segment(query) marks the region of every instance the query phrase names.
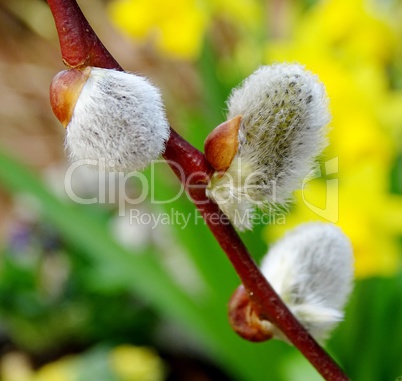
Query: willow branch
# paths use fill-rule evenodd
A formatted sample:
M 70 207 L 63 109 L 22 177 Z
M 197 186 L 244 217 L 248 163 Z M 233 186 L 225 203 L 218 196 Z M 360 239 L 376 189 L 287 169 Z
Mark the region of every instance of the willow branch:
M 171 133 L 163 156 L 182 183 L 213 234 L 235 269 L 247 291 L 254 308 L 259 317 L 270 321 L 278 327 L 287 337 L 303 354 L 326 380 L 337 381 L 344 381 L 349 379 L 337 364 L 320 346 L 292 314 L 260 271 L 241 239 L 229 221 L 216 204 L 207 198 L 205 188 L 213 171 L 202 153 L 181 137 L 178 133 L 171 129 Z M 82 13 L 75 0 L 48 0 L 55 22 L 59 37 L 63 60 L 68 67 L 96 66 L 106 68 L 123 69 L 106 49 L 97 36 Z
M 86 66 L 95 66 L 105 68 L 123 70 L 119 64 L 104 46 L 92 28 L 83 14 L 76 1 L 68 0 L 49 0 L 48 3 L 54 18 L 56 27 L 58 33 L 63 61 L 68 68 L 80 68 Z

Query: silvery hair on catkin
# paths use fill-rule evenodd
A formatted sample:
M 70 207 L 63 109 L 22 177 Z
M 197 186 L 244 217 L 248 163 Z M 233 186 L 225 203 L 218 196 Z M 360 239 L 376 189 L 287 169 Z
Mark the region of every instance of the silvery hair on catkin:
M 239 145 L 238 152 L 224 175 L 213 176 L 207 190 L 207 195 L 216 202 L 237 228 L 241 230 L 252 228 L 253 209 L 286 204 L 295 190 L 300 188 L 303 182 L 312 171 L 315 160 L 326 144 L 326 126 L 330 120 L 327 98 L 323 84 L 319 81 L 318 77 L 297 64 L 277 64 L 270 66 L 262 66 L 233 90 L 228 100 L 228 119 L 242 115 L 239 133 Z
M 353 269 L 353 253 L 350 241 L 337 226 L 316 222 L 303 224 L 288 232 L 284 237 L 271 247 L 261 264 L 261 271 L 292 312 L 317 340 L 322 341 L 343 317 L 343 309 L 352 289 Z M 277 337 L 282 338 L 280 332 L 276 330 Z
M 108 69 L 92 68 L 90 75 L 83 88 L 75 107 L 72 118 L 68 126 L 65 144 L 72 161 L 84 159 L 99 160 L 100 168 L 115 171 L 125 171 L 142 170 L 161 154 L 165 148 L 165 144 L 169 136 L 169 125 L 166 118 L 164 108 L 159 90 L 145 78 L 132 74 Z
M 293 191 L 299 187 L 303 178 L 309 174 L 314 160 L 326 144 L 324 127 L 330 120 L 327 98 L 323 84 L 319 81 L 318 77 L 297 64 L 277 64 L 270 66 L 262 66 L 233 91 L 228 101 L 228 119 L 238 115 L 243 115 L 240 130 L 240 141 L 239 154 L 242 158 L 253 165 L 257 171 L 261 171 L 261 181 L 267 181 L 275 184 L 275 195 L 270 185 L 264 189 L 269 202 L 283 203 L 288 199 Z

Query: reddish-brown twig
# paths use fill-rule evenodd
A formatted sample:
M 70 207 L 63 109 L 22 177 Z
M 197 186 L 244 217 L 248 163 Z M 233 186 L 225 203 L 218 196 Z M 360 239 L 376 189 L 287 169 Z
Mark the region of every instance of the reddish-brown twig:
M 195 148 L 172 129 L 164 154 L 164 157 L 185 187 L 212 232 L 234 267 L 247 291 L 256 312 L 261 319 L 266 319 L 275 324 L 304 355 L 326 380 L 343 381 L 349 379 L 336 363 L 317 343 L 292 314 L 262 274 L 250 255 L 239 236 L 224 214 L 220 211 L 218 206 L 206 197 L 205 188 L 208 182 L 209 177 L 213 171 L 202 153 Z M 88 65 L 123 70 L 103 45 L 85 18 L 75 0 L 48 0 L 55 21 L 59 36 L 63 60 L 68 67 L 80 68 Z

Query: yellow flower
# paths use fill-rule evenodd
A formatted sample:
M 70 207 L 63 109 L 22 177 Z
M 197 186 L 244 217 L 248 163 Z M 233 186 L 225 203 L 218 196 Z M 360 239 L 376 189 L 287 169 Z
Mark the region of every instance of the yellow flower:
M 277 238 L 293 225 L 310 220 L 320 220 L 336 222 L 352 240 L 356 258 L 356 276 L 393 275 L 400 267 L 400 247 L 398 239 L 402 234 L 402 197 L 390 193 L 390 168 L 396 157 L 398 148 L 392 139 L 402 124 L 402 113 L 396 102 L 402 99 L 402 92 L 390 89 L 387 69 L 398 41 L 397 35 L 389 24 L 373 15 L 381 13 L 377 10 L 371 10 L 363 0 L 333 0 L 321 2 L 301 17 L 289 39 L 271 41 L 266 50 L 266 61 L 298 61 L 317 74 L 327 87 L 333 118 L 331 125 L 330 144 L 326 152 L 326 158 L 338 157 L 339 172 L 328 176 L 327 180 L 338 179 L 336 194 L 332 193 L 329 198 L 328 188 L 323 178 L 310 181 L 308 188 L 298 194 L 294 210 L 287 218 L 287 225 L 270 226 L 266 233 L 270 240 Z M 333 204 L 326 206 L 326 201 Z
M 215 15 L 220 15 L 229 20 L 233 20 L 235 24 L 243 24 L 250 27 L 260 19 L 261 12 L 259 3 L 255 0 L 180 0 L 174 1 L 152 0 L 115 0 L 110 3 L 109 12 L 113 21 L 119 28 L 130 36 L 139 40 L 146 41 L 151 40 L 162 54 L 175 58 L 189 60 L 196 59 L 201 52 L 204 36 L 209 25 Z
M 205 3 L 209 5 L 212 14 L 221 15 L 231 20 L 235 20 L 239 23 L 244 24 L 248 26 L 253 26 L 257 24 L 261 21 L 261 15 L 262 15 L 260 3 L 254 0 L 235 0 L 237 1 L 229 0 L 205 0 Z
M 35 376 L 34 381 L 73 381 L 75 378 L 71 368 L 71 361 L 66 358 L 46 365 L 39 369 Z
M 1 374 L 0 379 L 3 381 L 32 381 L 33 370 L 27 356 L 22 353 L 16 352 L 12 352 L 4 355 L 1 360 Z
M 130 36 L 143 40 L 153 40 L 156 46 L 162 53 L 170 55 L 177 58 L 190 59 L 197 56 L 201 50 L 205 27 L 206 27 L 207 17 L 205 10 L 196 0 L 180 0 L 171 2 L 160 0 L 116 0 L 110 4 L 110 14 L 113 22 Z
M 111 366 L 116 373 L 121 379 L 123 381 L 163 381 L 165 372 L 162 361 L 152 349 L 143 347 L 136 347 L 128 345 L 122 345 L 113 349 L 110 355 Z

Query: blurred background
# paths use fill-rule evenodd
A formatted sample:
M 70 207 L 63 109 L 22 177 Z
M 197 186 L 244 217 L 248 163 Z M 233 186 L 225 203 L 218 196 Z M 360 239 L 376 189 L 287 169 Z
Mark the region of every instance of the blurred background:
M 63 68 L 53 19 L 44 0 L 0 0 L 0 380 L 5 381 L 156 381 L 169 380 L 206 381 L 211 380 L 260 381 L 317 380 L 321 378 L 297 350 L 282 342 L 251 344 L 233 334 L 226 319 L 228 299 L 240 281 L 185 194 L 170 203 L 181 187 L 167 166 L 159 162 L 143 173 L 153 189 L 140 204 L 129 203 L 143 194 L 143 181 L 106 176 L 105 180 L 80 168 L 71 175 L 73 193 L 84 199 L 103 197 L 105 202 L 86 205 L 76 204 L 66 196 L 65 184 L 68 162 L 63 146 L 64 130 L 50 110 L 47 90 L 53 76 Z M 225 119 L 225 102 L 231 90 L 262 64 L 277 62 L 299 62 L 318 75 L 327 87 L 332 114 L 330 144 L 321 158 L 321 165 L 304 191 L 297 193 L 284 221 L 269 220 L 242 236 L 257 261 L 265 254 L 268 246 L 296 224 L 316 220 L 338 224 L 351 239 L 355 254 L 355 289 L 346 310 L 346 318 L 334 332 L 326 347 L 353 380 L 393 380 L 402 375 L 402 36 L 402 1 L 393 0 L 270 0 L 175 0 L 87 0 L 79 3 L 99 37 L 126 70 L 148 75 L 162 90 L 171 125 L 200 150 L 207 134 Z M 127 197 L 119 200 L 112 191 L 104 193 L 105 189 L 122 189 Z M 166 217 L 163 223 L 150 223 L 152 216 Z M 191 217 L 186 227 L 181 216 Z

